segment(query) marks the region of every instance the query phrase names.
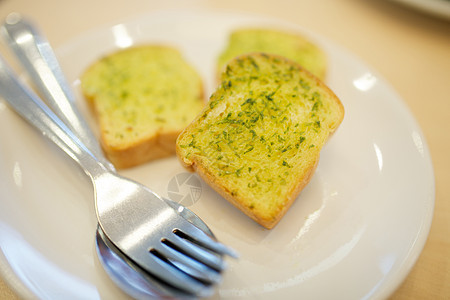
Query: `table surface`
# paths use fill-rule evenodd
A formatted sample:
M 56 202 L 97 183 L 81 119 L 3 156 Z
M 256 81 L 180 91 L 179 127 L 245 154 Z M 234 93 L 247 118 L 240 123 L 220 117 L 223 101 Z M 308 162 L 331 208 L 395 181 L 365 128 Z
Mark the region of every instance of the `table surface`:
M 26 0 L 0 0 L 0 18 L 4 19 L 7 14 L 14 11 L 29 16 L 38 21 L 41 30 L 45 32 L 55 47 L 91 28 L 121 20 L 156 9 L 197 7 L 253 13 L 279 18 L 302 26 L 344 47 L 359 57 L 385 78 L 405 101 L 419 123 L 426 137 L 431 153 L 435 173 L 436 189 L 436 198 L 433 222 L 427 242 L 417 262 L 406 279 L 392 295 L 390 299 L 450 299 L 450 183 L 450 140 L 449 136 L 450 128 L 450 20 L 406 7 L 394 1 L 322 0 L 276 0 L 246 0 L 208 1 L 204 0 L 188 1 L 159 1 L 141 0 L 114 1 L 98 0 L 57 1 L 47 0 L 32 1 Z M 18 295 L 0 278 L 0 299 L 16 299 Z

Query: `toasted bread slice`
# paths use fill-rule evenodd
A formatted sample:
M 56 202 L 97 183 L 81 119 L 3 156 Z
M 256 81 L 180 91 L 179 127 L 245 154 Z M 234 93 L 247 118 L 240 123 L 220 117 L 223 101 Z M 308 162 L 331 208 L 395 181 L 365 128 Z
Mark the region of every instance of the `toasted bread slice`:
M 181 134 L 177 140 L 177 155 L 186 168 L 197 171 L 202 178 L 220 194 L 261 225 L 269 229 L 276 225 L 311 178 L 318 162 L 320 151 L 332 133 L 338 128 L 344 117 L 344 109 L 339 99 L 327 86 L 295 62 L 280 56 L 257 53 L 240 56 L 234 59 L 227 66 L 220 85 L 211 97 L 210 102 L 199 115 Z
M 94 111 L 99 123 L 101 135 L 101 143 L 106 155 L 117 168 L 125 168 L 135 166 L 151 160 L 175 154 L 175 144 L 177 136 L 195 117 L 201 110 L 204 104 L 202 79 L 175 48 L 149 45 L 131 48 L 115 52 L 99 60 L 89 67 L 81 77 L 81 85 L 82 91 Z
M 218 66 L 219 74 L 222 72 L 227 62 L 235 57 L 246 53 L 261 52 L 283 56 L 295 61 L 301 65 L 320 79 L 324 81 L 326 73 L 327 62 L 325 53 L 319 47 L 303 36 L 298 34 L 280 30 L 260 28 L 243 28 L 232 32 L 225 50 L 221 54 L 218 59 Z

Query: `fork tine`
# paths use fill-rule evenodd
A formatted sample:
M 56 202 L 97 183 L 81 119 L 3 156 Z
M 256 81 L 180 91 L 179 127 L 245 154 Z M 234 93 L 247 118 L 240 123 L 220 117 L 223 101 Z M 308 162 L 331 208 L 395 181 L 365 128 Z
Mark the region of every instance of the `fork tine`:
M 167 284 L 190 294 L 205 297 L 211 296 L 214 292 L 213 285 L 207 285 L 184 272 L 174 266 L 168 261 L 165 258 L 154 253 L 146 253 L 145 257 L 143 256 L 139 261 L 139 266 L 154 276 Z
M 184 253 L 180 252 L 177 248 L 173 243 L 164 241 L 162 244 L 162 247 L 158 247 L 156 250 L 164 256 L 173 264 L 178 268 L 192 276 L 208 284 L 215 284 L 221 282 L 221 277 L 220 273 L 216 270 L 189 256 Z
M 98 227 L 96 238 L 97 250 L 99 254 L 99 258 L 106 267 L 105 269 L 110 276 L 111 271 L 121 273 L 125 280 L 123 281 L 118 281 L 116 277 L 112 276 L 113 281 L 133 297 L 137 299 L 152 297 L 156 297 L 166 299 L 197 299 L 197 297 L 179 289 L 174 288 L 152 274 L 142 270 L 113 244 L 104 234 L 100 227 Z M 133 273 L 132 269 L 138 273 Z M 139 282 L 139 286 L 135 284 Z M 120 271 L 116 269 L 119 267 Z M 131 284 L 129 286 L 125 284 Z
M 184 235 L 181 235 L 179 232 L 174 234 L 173 238 L 171 241 L 179 250 L 181 252 L 189 256 L 218 271 L 218 272 L 222 272 L 226 268 L 226 264 L 221 255 L 204 247 Z
M 188 226 L 181 229 L 176 229 L 172 232 L 177 236 L 194 243 L 200 245 L 205 248 L 210 250 L 220 255 L 227 255 L 234 258 L 238 258 L 239 254 L 234 250 L 217 241 L 200 229 L 196 227 L 192 226 Z

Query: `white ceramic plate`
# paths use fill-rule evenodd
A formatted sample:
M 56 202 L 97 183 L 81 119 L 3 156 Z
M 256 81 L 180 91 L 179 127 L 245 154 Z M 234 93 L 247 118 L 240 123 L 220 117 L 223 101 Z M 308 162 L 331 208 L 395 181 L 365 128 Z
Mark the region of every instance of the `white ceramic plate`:
M 151 42 L 171 44 L 179 48 L 204 77 L 208 94 L 214 87 L 214 63 L 231 29 L 247 25 L 269 26 L 299 31 L 318 43 L 329 56 L 328 84 L 342 100 L 346 110 L 345 121 L 324 149 L 316 174 L 282 221 L 271 231 L 263 229 L 221 198 L 203 182 L 192 191 L 186 185 L 180 186 L 179 194 L 186 195 L 194 191 L 199 200 L 189 207 L 207 222 L 220 240 L 240 252 L 241 258 L 237 261 L 230 260 L 224 281 L 214 298 L 293 299 L 377 299 L 386 297 L 401 283 L 419 256 L 429 232 L 434 203 L 434 177 L 428 149 L 420 128 L 400 98 L 382 78 L 348 52 L 305 30 L 284 22 L 255 16 L 205 11 L 160 11 L 109 27 L 97 29 L 76 38 L 57 51 L 63 69 L 78 90 L 78 77 L 87 66 L 103 54 L 121 47 Z M 0 101 L 0 250 L 0 271 L 19 294 L 25 297 L 32 295 L 42 298 L 117 299 L 126 297 L 107 276 L 96 257 L 94 242 L 96 223 L 91 185 L 80 169 Z M 171 180 L 182 177 L 185 172 L 174 157 L 120 172 L 145 184 L 165 197 L 176 189 Z M 80 95 L 80 108 L 92 120 Z

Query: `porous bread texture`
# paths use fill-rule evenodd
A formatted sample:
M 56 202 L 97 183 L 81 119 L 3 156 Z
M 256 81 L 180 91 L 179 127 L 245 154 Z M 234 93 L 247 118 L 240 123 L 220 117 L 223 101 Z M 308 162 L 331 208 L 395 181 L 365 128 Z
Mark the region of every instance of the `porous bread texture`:
M 327 61 L 325 53 L 315 44 L 308 39 L 300 34 L 280 29 L 258 28 L 242 28 L 234 31 L 230 34 L 228 43 L 218 59 L 218 73 L 223 72 L 224 68 L 228 62 L 235 57 L 246 53 L 261 52 L 283 56 L 295 61 L 323 81 L 326 75 Z
M 276 225 L 311 178 L 318 163 L 320 151 L 332 133 L 338 128 L 344 117 L 344 108 L 340 101 L 332 91 L 322 82 L 295 62 L 280 56 L 257 53 L 242 55 L 230 61 L 222 75 L 222 80 L 220 85 L 211 97 L 210 102 L 191 124 L 181 134 L 177 140 L 177 155 L 184 166 L 191 170 L 196 170 L 201 177 L 221 195 L 258 223 L 269 229 Z
M 201 110 L 204 104 L 203 84 L 199 75 L 185 60 L 177 49 L 168 46 L 154 45 L 144 45 L 117 51 L 102 58 L 91 65 L 81 76 L 81 89 L 93 110 L 100 127 L 101 145 L 108 159 L 118 168 L 126 168 L 135 166 L 151 160 L 175 154 L 175 144 L 177 136 L 195 117 Z

